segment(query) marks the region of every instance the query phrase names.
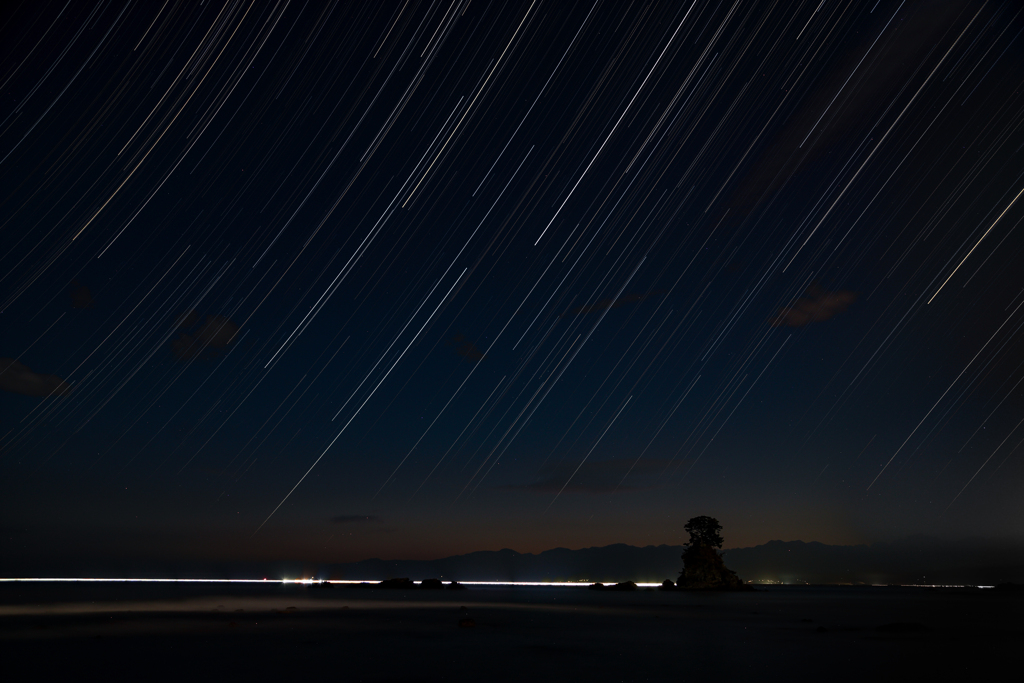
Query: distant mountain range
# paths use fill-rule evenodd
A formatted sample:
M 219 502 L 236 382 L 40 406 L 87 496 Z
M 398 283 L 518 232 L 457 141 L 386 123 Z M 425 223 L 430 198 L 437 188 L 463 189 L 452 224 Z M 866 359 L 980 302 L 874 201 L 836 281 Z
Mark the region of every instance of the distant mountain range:
M 506 550 L 476 552 L 434 560 L 390 560 L 374 559 L 342 564 L 311 563 L 300 561 L 211 561 L 202 559 L 115 558 L 79 553 L 53 557 L 24 555 L 0 548 L 0 576 L 238 578 L 312 577 L 372 581 L 404 577 L 417 580 L 436 577 L 445 581 L 543 581 L 658 582 L 679 577 L 683 545 L 638 546 L 617 544 L 574 550 L 558 548 L 534 554 Z M 846 546 L 800 541 L 773 541 L 757 546 L 724 550 L 724 562 L 745 581 L 781 583 L 950 584 L 991 585 L 1008 582 L 1024 583 L 1024 542 L 985 540 L 944 541 L 918 536 L 896 542 Z
M 845 583 L 986 584 L 1024 581 L 1024 545 L 975 540 L 953 543 L 915 536 L 900 542 L 847 546 L 798 541 L 773 541 L 753 547 L 724 550 L 725 563 L 746 581 L 825 584 Z M 403 577 L 415 579 L 432 578 L 462 581 L 617 581 L 658 582 L 679 577 L 683 546 L 662 545 L 641 547 L 619 544 L 575 550 L 557 548 L 536 554 L 520 553 L 509 549 L 477 552 L 430 561 L 373 559 L 324 567 L 319 571 L 322 578 L 369 580 Z

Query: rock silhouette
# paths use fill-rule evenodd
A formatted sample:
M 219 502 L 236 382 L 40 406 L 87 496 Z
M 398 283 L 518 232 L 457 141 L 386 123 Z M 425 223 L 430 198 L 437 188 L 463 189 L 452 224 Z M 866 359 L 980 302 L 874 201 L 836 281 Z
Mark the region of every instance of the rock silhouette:
M 433 578 L 423 580 L 418 583 L 408 578 L 392 578 L 376 583 L 370 583 L 366 582 L 359 584 L 360 587 L 371 588 L 397 589 L 408 590 L 431 589 L 435 590 L 442 589 L 464 589 L 465 586 L 455 581 L 452 581 L 446 585 L 439 579 Z
M 620 591 L 633 591 L 637 590 L 637 585 L 632 581 L 627 581 L 609 585 L 605 585 L 601 583 L 595 583 L 588 587 L 593 590 Z
M 727 568 L 717 549 L 722 546 L 723 540 L 720 534 L 721 526 L 716 519 L 705 516 L 691 518 L 684 528 L 690 535 L 690 542 L 682 555 L 684 566 L 677 584 L 679 589 L 702 590 L 740 590 L 749 589 L 735 573 Z

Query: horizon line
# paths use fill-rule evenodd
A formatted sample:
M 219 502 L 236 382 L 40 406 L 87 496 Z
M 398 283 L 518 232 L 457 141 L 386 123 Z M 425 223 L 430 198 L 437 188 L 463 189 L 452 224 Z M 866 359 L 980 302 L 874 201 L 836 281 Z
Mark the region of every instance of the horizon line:
M 327 585 L 371 585 L 378 584 L 386 580 L 290 579 L 207 579 L 185 578 L 118 578 L 56 577 L 52 578 L 42 577 L 0 577 L 0 583 L 148 583 L 205 583 L 210 584 L 231 583 L 236 584 Z M 925 588 L 967 588 L 990 589 L 995 585 L 963 584 L 870 584 L 836 583 L 813 584 L 805 582 L 801 583 L 786 583 L 768 580 L 750 580 L 746 585 L 775 586 L 840 586 L 863 587 L 887 587 L 891 586 Z M 597 583 L 606 583 L 597 581 L 581 581 L 562 582 L 512 581 L 451 581 L 459 585 L 532 587 L 588 587 Z M 659 588 L 664 583 L 636 582 L 637 588 Z

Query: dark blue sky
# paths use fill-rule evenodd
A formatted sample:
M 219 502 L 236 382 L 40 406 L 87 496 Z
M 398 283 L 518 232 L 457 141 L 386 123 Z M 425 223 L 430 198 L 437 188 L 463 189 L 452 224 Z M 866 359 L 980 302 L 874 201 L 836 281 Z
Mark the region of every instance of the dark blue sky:
M 340 561 L 370 557 L 436 557 L 470 550 L 684 542 L 684 520 L 705 513 L 722 520 L 728 547 L 779 538 L 851 543 L 919 535 L 1021 538 L 1024 280 L 1021 264 L 1024 174 L 1022 7 L 1011 2 L 605 2 L 189 3 L 21 3 L 5 7 L 0 30 L 0 469 L 5 555 Z

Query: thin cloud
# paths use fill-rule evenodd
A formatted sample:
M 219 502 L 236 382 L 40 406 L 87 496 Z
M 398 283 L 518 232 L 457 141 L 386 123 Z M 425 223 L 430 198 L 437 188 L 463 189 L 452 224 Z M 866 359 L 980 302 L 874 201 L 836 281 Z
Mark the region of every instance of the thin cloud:
M 339 515 L 330 518 L 330 521 L 337 524 L 349 524 L 376 523 L 382 521 L 377 515 Z
M 88 287 L 76 281 L 72 281 L 71 288 L 68 293 L 72 307 L 78 309 L 87 309 L 93 307 L 94 303 L 94 299 Z
M 473 342 L 468 340 L 462 334 L 458 334 L 448 341 L 447 345 L 453 347 L 456 353 L 464 360 L 471 363 L 475 363 L 483 359 L 485 355 L 477 348 Z
M 179 329 L 183 329 L 191 327 L 197 324 L 200 319 L 198 313 L 193 309 L 184 312 L 177 317 L 176 325 Z
M 673 464 L 669 460 L 651 458 L 645 459 L 618 458 L 607 460 L 589 461 L 580 466 L 576 463 L 563 463 L 542 471 L 534 481 L 524 484 L 498 486 L 502 489 L 554 493 L 564 490 L 568 492 L 579 492 L 600 494 L 651 489 L 658 485 L 660 475 Z
M 664 290 L 656 290 L 641 294 L 631 294 L 616 298 L 610 298 L 604 299 L 594 304 L 575 308 L 565 312 L 559 317 L 575 316 L 598 312 L 608 309 L 618 308 L 628 304 L 640 302 L 652 296 L 663 294 Z
M 31 396 L 41 397 L 67 394 L 72 388 L 61 378 L 52 374 L 42 374 L 34 372 L 28 367 L 14 359 L 8 358 L 0 358 L 0 390 Z
M 178 316 L 178 328 L 190 331 L 180 333 L 178 337 L 171 342 L 171 350 L 174 357 L 180 360 L 190 360 L 197 357 L 204 358 L 215 357 L 234 340 L 239 331 L 238 325 L 227 317 L 220 315 L 205 315 L 205 322 L 199 323 L 200 318 L 196 311 L 192 310 Z
M 812 285 L 805 291 L 805 296 L 795 300 L 787 307 L 780 309 L 779 314 L 770 320 L 772 326 L 802 327 L 812 322 L 820 322 L 825 321 L 846 310 L 858 297 L 858 293 L 848 290 L 828 291 L 817 285 Z

